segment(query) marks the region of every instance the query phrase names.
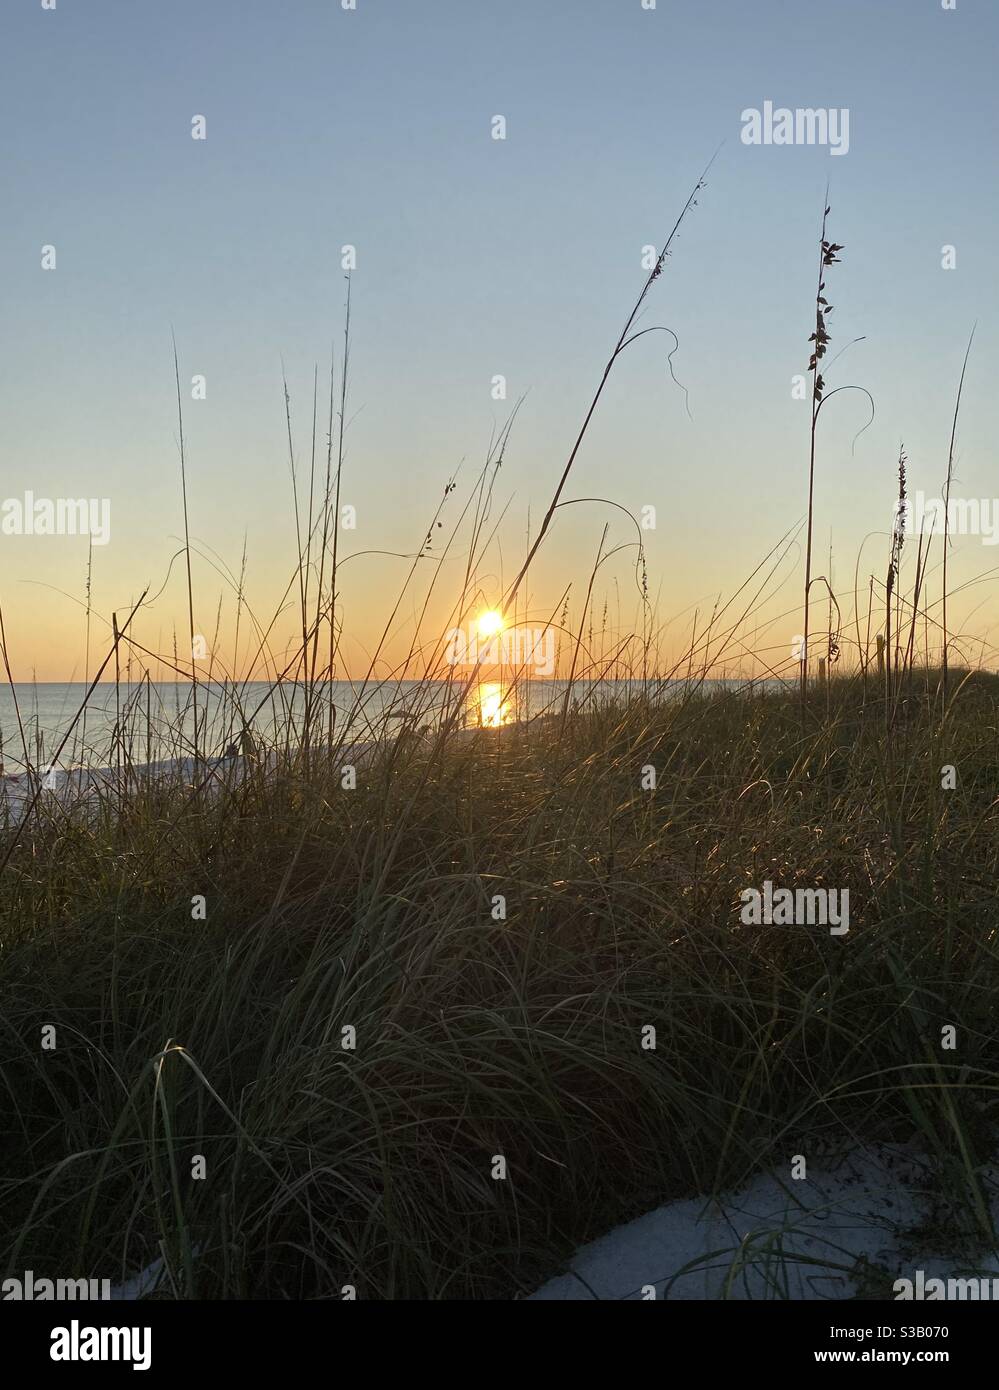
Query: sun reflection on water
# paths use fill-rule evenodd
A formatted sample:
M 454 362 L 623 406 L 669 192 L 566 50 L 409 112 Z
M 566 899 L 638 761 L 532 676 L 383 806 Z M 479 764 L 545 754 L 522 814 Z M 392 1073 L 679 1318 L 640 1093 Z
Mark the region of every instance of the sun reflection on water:
M 469 693 L 467 705 L 468 724 L 480 727 L 500 727 L 514 721 L 515 713 L 512 699 L 499 682 L 485 681 L 477 684 Z

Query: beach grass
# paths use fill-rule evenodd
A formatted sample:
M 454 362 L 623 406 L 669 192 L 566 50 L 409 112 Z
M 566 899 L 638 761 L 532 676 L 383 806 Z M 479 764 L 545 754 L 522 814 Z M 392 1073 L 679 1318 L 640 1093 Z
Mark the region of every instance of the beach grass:
M 162 1258 L 161 1296 L 300 1298 L 499 1298 L 523 1295 L 560 1269 L 577 1245 L 669 1198 L 717 1193 L 764 1169 L 789 1175 L 794 1155 L 846 1151 L 858 1142 L 913 1141 L 930 1157 L 939 1183 L 940 1219 L 955 1255 L 996 1248 L 980 1174 L 994 1150 L 997 1103 L 999 680 L 951 669 L 946 697 L 939 672 L 910 666 L 892 686 L 849 674 L 815 687 L 803 711 L 796 688 L 629 685 L 574 712 L 471 733 L 444 726 L 380 743 L 345 776 L 345 749 L 301 750 L 288 738 L 209 794 L 192 794 L 190 777 L 33 818 L 12 849 L 0 898 L 0 1023 L 4 1124 L 0 1148 L 0 1268 L 120 1279 Z M 742 923 L 740 894 L 765 884 L 850 891 L 849 929 Z
M 489 619 L 497 630 L 538 620 L 528 573 L 560 510 L 580 499 L 562 497 L 608 379 L 626 348 L 658 328 L 636 326 L 709 170 L 690 193 L 618 336 L 522 563 L 496 596 L 494 491 L 517 408 L 496 435 L 470 491 L 449 478 L 429 514 L 381 633 L 367 633 L 354 707 L 341 719 L 331 691 L 346 667 L 339 530 L 350 351 L 349 285 L 339 383 L 331 360 L 324 478 L 315 371 L 308 473 L 296 457 L 289 387 L 284 392 L 297 552 L 272 618 L 257 618 L 239 574 L 217 568 L 234 609 L 233 640 L 208 643 L 197 630 L 191 534 L 180 364 L 175 354 L 189 656 L 175 636 L 173 658 L 143 646 L 132 627 L 149 594 L 110 615 L 113 642 L 92 665 L 88 569 L 86 697 L 52 749 L 21 711 L 0 608 L 0 649 L 17 719 L 4 735 L 25 770 L 27 799 L 0 823 L 0 1268 L 124 1280 L 158 1261 L 157 1295 L 178 1298 L 505 1298 L 525 1295 L 563 1268 L 577 1246 L 671 1198 L 716 1196 L 765 1171 L 793 1183 L 798 1164 L 881 1143 L 914 1145 L 933 1167 L 935 1205 L 921 1239 L 967 1263 L 997 1250 L 984 1169 L 996 1153 L 999 857 L 999 679 L 960 667 L 966 639 L 928 585 L 932 536 L 921 534 L 908 594 L 903 581 L 907 457 L 900 449 L 885 581 L 869 580 L 865 615 L 857 565 L 848 614 L 813 554 L 817 421 L 828 392 L 820 369 L 828 340 L 824 273 L 843 248 L 821 233 L 813 344 L 808 509 L 731 596 L 693 618 L 687 651 L 650 600 L 642 531 L 608 547 L 606 526 L 581 600 L 569 584 L 540 616 L 565 690 L 547 711 L 497 727 L 466 727 L 482 663 L 453 663 L 442 632 Z M 46 770 L 76 757 L 96 767 L 87 738 L 88 699 L 113 678 L 116 711 L 108 767 L 84 789 L 53 795 Z M 747 921 L 746 894 L 768 888 L 848 899 L 849 921 Z M 636 615 L 609 625 L 594 582 L 605 561 L 628 550 Z M 769 613 L 804 524 L 802 609 Z M 153 713 L 153 668 L 182 678 L 175 725 Z M 522 666 L 502 682 L 511 698 L 531 673 Z M 957 389 L 947 473 L 948 497 L 961 390 Z M 296 639 L 283 642 L 288 604 L 295 610 Z M 729 661 L 755 679 L 722 681 Z

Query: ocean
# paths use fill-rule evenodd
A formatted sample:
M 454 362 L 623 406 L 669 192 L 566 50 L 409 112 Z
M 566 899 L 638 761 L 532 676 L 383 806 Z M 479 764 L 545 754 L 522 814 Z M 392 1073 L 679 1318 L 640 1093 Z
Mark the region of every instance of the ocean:
M 26 683 L 0 687 L 0 776 L 24 772 L 25 755 L 34 769 L 112 767 L 120 763 L 136 766 L 191 755 L 194 745 L 194 694 L 190 682 L 99 683 L 83 709 L 88 687 L 83 683 Z M 267 744 L 279 729 L 283 740 L 290 726 L 294 743 L 300 739 L 307 697 L 304 686 L 291 682 L 212 683 L 197 686 L 199 747 L 202 754 L 220 756 L 240 746 L 244 724 L 253 739 Z M 312 741 L 324 741 L 328 730 L 329 691 L 335 711 L 335 735 L 358 740 L 403 727 L 407 720 L 432 727 L 447 702 L 457 699 L 465 684 L 412 680 L 378 684 L 344 681 L 317 684 L 322 709 Z M 479 680 L 467 692 L 462 724 L 498 726 L 561 708 L 568 682 L 552 680 L 521 682 L 514 690 L 494 680 Z M 623 692 L 627 683 L 616 681 L 576 681 L 571 697 L 579 703 Z

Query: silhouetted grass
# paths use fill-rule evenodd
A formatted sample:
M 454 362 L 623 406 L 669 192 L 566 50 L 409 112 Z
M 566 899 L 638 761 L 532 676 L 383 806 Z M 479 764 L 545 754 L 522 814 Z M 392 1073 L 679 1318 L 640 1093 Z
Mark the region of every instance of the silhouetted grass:
M 860 678 L 830 682 L 825 708 L 803 734 L 796 696 L 755 691 L 612 700 L 588 713 L 496 730 L 403 738 L 358 765 L 357 789 L 344 790 L 338 760 L 285 752 L 266 770 L 196 799 L 181 785 L 70 820 L 35 823 L 9 861 L 0 915 L 4 1111 L 0 1201 L 5 1266 L 115 1277 L 166 1255 L 165 1292 L 184 1296 L 337 1297 L 345 1284 L 367 1297 L 500 1297 L 531 1288 L 580 1242 L 668 1197 L 713 1191 L 824 1142 L 918 1137 L 936 1159 L 956 1243 L 990 1242 L 976 1170 L 991 1152 L 996 1096 L 998 682 L 970 676 L 944 715 L 914 673 L 891 730 Z M 738 893 L 767 879 L 785 886 L 850 888 L 850 933 L 837 939 L 819 927 L 743 927 Z M 957 1025 L 958 1050 L 941 1050 L 943 1025 Z M 41 1050 L 42 1024 L 56 1025 L 56 1049 Z M 944 764 L 958 768 L 956 789 L 940 789 Z M 506 1157 L 507 1180 L 491 1177 L 494 1155 Z M 194 896 L 205 895 L 206 920 L 191 919 Z M 656 1050 L 642 1049 L 642 1029 L 656 1027 Z M 206 1159 L 206 1179 L 191 1178 L 195 1155 Z

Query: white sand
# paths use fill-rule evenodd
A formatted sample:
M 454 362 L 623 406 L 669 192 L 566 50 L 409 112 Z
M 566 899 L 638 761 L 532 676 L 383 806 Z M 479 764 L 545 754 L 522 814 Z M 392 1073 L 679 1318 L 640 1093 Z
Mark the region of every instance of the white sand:
M 531 1296 L 531 1300 L 642 1300 L 651 1284 L 658 1299 L 848 1299 L 858 1293 L 858 1280 L 849 1273 L 862 1261 L 889 1273 L 880 1286 L 889 1297 L 894 1277 L 912 1278 L 919 1268 L 929 1277 L 999 1274 L 998 1252 L 969 1264 L 920 1253 L 918 1226 L 936 1213 L 935 1188 L 927 1165 L 905 1147 L 873 1146 L 859 1149 L 832 1169 L 809 1165 L 807 1180 L 764 1174 L 715 1202 L 702 1199 L 671 1202 L 613 1231 L 580 1250 L 569 1263 L 570 1272 L 553 1279 Z M 999 1222 L 999 1169 L 980 1174 L 994 1223 Z

